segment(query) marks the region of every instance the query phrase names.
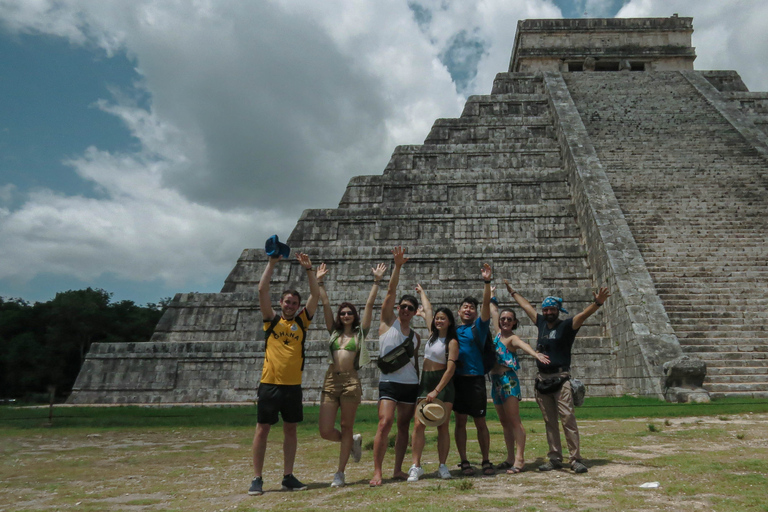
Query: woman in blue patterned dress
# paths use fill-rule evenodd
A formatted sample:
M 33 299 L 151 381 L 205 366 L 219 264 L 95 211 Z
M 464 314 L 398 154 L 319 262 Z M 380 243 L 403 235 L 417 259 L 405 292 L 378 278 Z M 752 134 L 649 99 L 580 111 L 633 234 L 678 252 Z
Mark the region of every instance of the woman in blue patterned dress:
M 502 426 L 507 450 L 507 457 L 505 461 L 497 466 L 497 469 L 506 469 L 509 474 L 520 473 L 524 467 L 524 453 L 526 434 L 519 413 L 519 403 L 521 399 L 520 383 L 517 373 L 520 367 L 515 353 L 518 349 L 522 350 L 545 364 L 549 362 L 548 357 L 535 351 L 513 332 L 518 326 L 516 315 L 511 309 L 503 309 L 499 314 L 492 314 L 497 333 L 494 342 L 497 358 L 496 364 L 491 372 L 492 388 L 492 398 Z M 497 308 L 492 307 L 492 313 L 496 313 Z

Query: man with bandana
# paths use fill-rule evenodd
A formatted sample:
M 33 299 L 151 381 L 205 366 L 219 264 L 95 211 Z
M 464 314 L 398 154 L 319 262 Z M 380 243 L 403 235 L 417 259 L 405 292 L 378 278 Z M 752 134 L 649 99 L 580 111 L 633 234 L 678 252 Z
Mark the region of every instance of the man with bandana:
M 549 449 L 548 457 L 549 461 L 539 467 L 540 472 L 563 468 L 563 459 L 558 420 L 558 415 L 562 424 L 570 455 L 569 461 L 571 469 L 576 473 L 585 473 L 589 471 L 582 461 L 580 453 L 579 434 L 575 416 L 573 396 L 570 380 L 571 350 L 577 333 L 586 320 L 600 308 L 610 295 L 607 287 L 600 288 L 598 292 L 593 292 L 594 300 L 581 312 L 571 318 L 559 319 L 560 312 L 568 314 L 564 307 L 562 298 L 551 296 L 545 298 L 541 305 L 541 314 L 537 314 L 536 309 L 504 280 L 507 290 L 538 328 L 537 351 L 548 356 L 551 361 L 547 364 L 537 361 L 538 372 L 537 381 L 554 384 L 550 390 L 541 391 L 537 385 L 536 392 L 536 399 L 544 418 Z

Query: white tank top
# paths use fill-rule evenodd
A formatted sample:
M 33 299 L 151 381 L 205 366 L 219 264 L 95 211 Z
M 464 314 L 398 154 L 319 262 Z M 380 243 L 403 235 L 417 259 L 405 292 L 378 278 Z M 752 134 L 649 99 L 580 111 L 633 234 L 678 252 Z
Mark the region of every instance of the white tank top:
M 400 369 L 388 374 L 380 373 L 380 382 L 389 382 L 405 384 L 419 384 L 418 376 L 415 364 L 415 358 L 411 358 L 410 362 Z M 379 337 L 380 356 L 385 355 L 395 348 L 403 343 L 407 337 L 401 332 L 399 319 L 396 319 L 390 329 Z M 414 331 L 413 343 L 416 348 L 416 335 Z
M 446 349 L 446 338 L 438 338 L 432 343 L 427 342 L 425 346 L 424 353 L 424 358 L 439 364 L 447 364 Z

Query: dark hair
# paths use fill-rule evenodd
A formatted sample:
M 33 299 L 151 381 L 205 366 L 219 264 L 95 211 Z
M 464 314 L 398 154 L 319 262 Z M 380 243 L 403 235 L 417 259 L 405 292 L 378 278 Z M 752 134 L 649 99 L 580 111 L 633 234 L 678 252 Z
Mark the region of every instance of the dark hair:
M 348 302 L 342 302 L 337 309 L 337 313 L 335 321 L 333 326 L 333 330 L 343 332 L 344 326 L 341 321 L 340 313 L 342 309 L 347 308 L 351 309 L 353 316 L 353 322 L 352 326 L 353 330 L 358 328 L 360 324 L 360 318 L 358 313 L 354 305 Z
M 414 296 L 410 294 L 404 294 L 400 299 L 398 303 L 398 305 L 405 301 L 411 302 L 411 304 L 415 307 L 413 308 L 418 308 L 419 304 L 418 299 Z
M 517 318 L 516 314 L 512 309 L 508 308 L 503 308 L 499 313 L 499 328 L 500 326 L 500 322 L 502 314 L 506 313 L 510 313 L 513 315 L 515 322 L 513 327 L 512 328 L 513 332 L 519 325 L 519 321 Z
M 444 313 L 448 319 L 449 324 L 446 336 L 446 343 L 453 339 L 458 339 L 455 320 L 453 314 L 449 308 L 445 307 L 439 307 L 434 313 L 431 328 L 431 334 L 430 339 L 434 339 L 436 340 L 439 335 L 439 331 L 435 324 L 435 319 L 438 313 Z
M 287 289 L 282 292 L 280 300 L 282 301 L 285 296 L 288 295 L 292 295 L 297 297 L 299 301 L 300 305 L 301 303 L 301 296 L 297 290 L 293 289 Z
M 468 296 L 464 298 L 460 304 L 460 307 L 464 305 L 462 304 L 469 303 L 473 305 L 475 309 L 477 309 L 479 302 L 476 298 L 471 296 Z

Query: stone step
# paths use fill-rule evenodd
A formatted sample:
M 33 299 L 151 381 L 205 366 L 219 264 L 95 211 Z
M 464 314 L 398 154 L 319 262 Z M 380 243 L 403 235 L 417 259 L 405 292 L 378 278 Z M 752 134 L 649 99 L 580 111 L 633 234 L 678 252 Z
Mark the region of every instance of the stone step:
M 755 373 L 746 375 L 732 375 L 712 374 L 709 370 L 704 382 L 705 386 L 715 384 L 748 384 L 753 383 L 756 381 L 764 381 L 768 380 L 768 373 L 763 373 L 759 374 Z
M 750 378 L 751 376 L 758 375 L 768 375 L 768 364 L 765 366 L 725 367 L 707 367 L 707 377 L 713 379 L 716 377 L 724 377 L 729 376 Z
M 751 398 L 762 398 L 760 399 L 768 398 L 768 391 L 746 392 L 738 391 L 736 392 L 710 392 L 710 398 L 714 400 L 725 398 L 736 398 L 740 397 Z
M 700 359 L 706 361 L 708 365 L 717 366 L 721 364 L 732 365 L 732 361 L 737 360 L 751 361 L 755 362 L 759 360 L 768 360 L 768 352 L 701 352 L 691 349 L 696 347 L 683 346 L 682 347 L 684 353 L 694 355 Z
M 684 330 L 691 330 L 690 327 L 715 325 L 715 323 L 725 330 L 729 326 L 736 326 L 751 325 L 752 329 L 759 325 L 763 325 L 767 323 L 763 320 L 768 319 L 768 312 L 760 311 L 748 312 L 748 315 L 741 314 L 728 316 L 724 313 L 723 315 L 713 315 L 712 313 L 690 312 L 685 313 L 671 312 L 667 310 L 668 315 L 675 325 Z
M 760 393 L 768 391 L 768 379 L 763 381 L 748 383 L 708 383 L 705 379 L 704 388 L 712 393 Z
M 690 353 L 702 352 L 709 353 L 748 353 L 755 354 L 759 353 L 768 354 L 768 343 L 741 344 L 735 345 L 700 345 L 682 344 L 685 352 Z

